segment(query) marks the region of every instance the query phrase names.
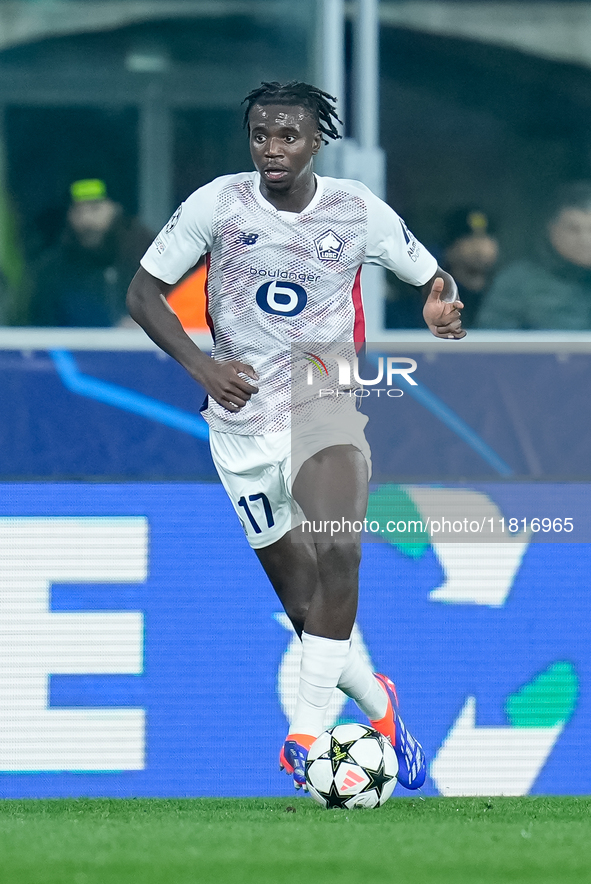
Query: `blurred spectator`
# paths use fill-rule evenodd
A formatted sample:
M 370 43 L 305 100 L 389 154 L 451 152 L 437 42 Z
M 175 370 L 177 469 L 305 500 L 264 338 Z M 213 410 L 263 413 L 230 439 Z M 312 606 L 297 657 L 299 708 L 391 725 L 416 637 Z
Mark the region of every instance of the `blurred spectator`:
M 109 198 L 104 181 L 97 179 L 85 179 L 74 182 L 70 188 L 71 201 L 67 214 L 66 225 L 58 242 L 41 255 L 34 270 L 33 290 L 29 309 L 29 324 L 41 326 L 80 327 L 106 327 L 119 324 L 126 316 L 125 302 L 126 292 L 140 260 L 154 236 L 135 219 L 126 216 L 120 204 Z
M 0 325 L 9 324 L 18 324 L 22 317 L 22 306 L 26 297 L 27 285 L 26 263 L 21 242 L 19 218 L 7 189 L 2 185 L 0 172 Z
M 566 184 L 556 193 L 538 249 L 532 257 L 512 264 L 499 273 L 482 305 L 477 321 L 477 327 L 495 329 L 544 329 L 583 330 L 591 328 L 591 180 Z
M 488 287 L 498 259 L 498 245 L 490 218 L 481 208 L 467 207 L 454 210 L 444 220 L 443 250 L 431 249 L 437 257 L 441 251 L 439 262 L 441 267 L 453 275 L 457 283 L 460 297 L 465 306 L 462 312 L 462 326 L 473 327 L 483 297 Z M 388 290 L 385 308 L 386 328 L 422 328 L 424 324 L 422 315 L 423 301 L 417 289 L 400 281 L 392 274 L 388 274 Z
M 494 227 L 488 215 L 479 207 L 465 207 L 453 211 L 445 218 L 444 247 L 441 266 L 453 276 L 457 284 L 460 299 L 464 304 L 462 315 L 462 325 L 467 328 L 473 327 L 483 298 L 490 284 L 498 259 L 499 249 L 498 242 L 494 235 Z

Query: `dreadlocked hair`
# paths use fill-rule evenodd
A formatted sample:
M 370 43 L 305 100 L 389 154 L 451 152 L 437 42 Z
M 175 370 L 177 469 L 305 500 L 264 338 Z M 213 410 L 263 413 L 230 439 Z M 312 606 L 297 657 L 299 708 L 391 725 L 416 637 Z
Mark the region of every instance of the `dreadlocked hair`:
M 314 86 L 302 82 L 294 81 L 284 84 L 273 82 L 262 82 L 260 87 L 251 91 L 241 103 L 246 105 L 243 123 L 244 128 L 249 127 L 249 114 L 254 104 L 278 104 L 292 106 L 299 105 L 305 107 L 312 115 L 317 122 L 321 133 L 331 139 L 336 140 L 342 137 L 336 128 L 335 121 L 343 125 L 337 114 L 335 105 L 330 102 L 336 102 L 336 98 Z M 327 140 L 322 136 L 323 143 L 328 144 Z

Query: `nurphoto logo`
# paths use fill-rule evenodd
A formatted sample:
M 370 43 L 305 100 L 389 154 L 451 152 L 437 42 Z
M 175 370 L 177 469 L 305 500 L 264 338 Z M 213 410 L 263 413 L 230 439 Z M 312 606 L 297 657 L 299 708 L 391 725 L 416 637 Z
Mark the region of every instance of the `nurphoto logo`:
M 314 385 L 318 378 L 317 372 L 323 377 L 331 377 L 327 364 L 331 360 L 336 363 L 338 370 L 338 387 L 350 388 L 355 384 L 365 387 L 385 383 L 383 390 L 394 385 L 394 377 L 397 381 L 400 376 L 410 385 L 417 386 L 417 382 L 410 376 L 417 368 L 417 363 L 413 358 L 389 356 L 385 358 L 380 356 L 377 361 L 377 375 L 372 378 L 362 378 L 360 374 L 358 357 L 354 356 L 349 358 L 332 353 L 328 355 L 319 355 L 307 351 L 303 354 L 308 362 L 307 371 L 307 385 Z M 334 390 L 326 390 L 319 391 L 319 396 L 333 394 Z M 400 390 L 398 395 L 403 395 Z

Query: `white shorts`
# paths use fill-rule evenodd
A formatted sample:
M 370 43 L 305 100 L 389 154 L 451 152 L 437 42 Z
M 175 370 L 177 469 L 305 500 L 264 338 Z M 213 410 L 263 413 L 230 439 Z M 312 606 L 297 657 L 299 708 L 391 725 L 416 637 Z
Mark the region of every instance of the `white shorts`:
M 277 541 L 292 528 L 304 521 L 305 515 L 292 496 L 292 484 L 305 460 L 324 449 L 336 445 L 352 445 L 362 451 L 368 466 L 368 475 L 371 476 L 371 453 L 364 432 L 368 417 L 359 412 L 354 412 L 346 427 L 335 427 L 334 423 L 323 426 L 311 425 L 309 432 L 298 431 L 297 450 L 292 452 L 292 430 L 262 435 L 242 435 L 225 433 L 210 429 L 210 447 L 216 469 L 239 518 L 251 547 L 256 549 L 265 547 Z

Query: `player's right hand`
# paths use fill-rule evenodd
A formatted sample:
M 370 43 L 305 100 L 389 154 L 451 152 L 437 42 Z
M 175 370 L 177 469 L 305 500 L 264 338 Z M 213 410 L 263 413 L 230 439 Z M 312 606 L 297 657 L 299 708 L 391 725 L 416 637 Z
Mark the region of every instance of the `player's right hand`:
M 205 388 L 208 394 L 219 404 L 230 412 L 237 413 L 250 399 L 252 395 L 258 392 L 259 388 L 243 379 L 241 374 L 258 381 L 258 375 L 252 366 L 236 360 L 220 362 L 210 358 L 208 364 L 199 380 Z
M 450 301 L 442 299 L 446 283 L 443 272 L 438 267 L 438 272 L 434 278 L 423 309 L 423 314 L 426 324 L 433 335 L 438 338 L 460 339 L 466 336 L 466 332 L 461 325 L 461 311 L 465 305 L 458 298 Z M 454 287 L 450 290 L 457 295 L 457 288 L 454 280 L 449 274 L 445 274 L 449 283 Z

